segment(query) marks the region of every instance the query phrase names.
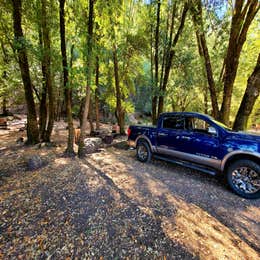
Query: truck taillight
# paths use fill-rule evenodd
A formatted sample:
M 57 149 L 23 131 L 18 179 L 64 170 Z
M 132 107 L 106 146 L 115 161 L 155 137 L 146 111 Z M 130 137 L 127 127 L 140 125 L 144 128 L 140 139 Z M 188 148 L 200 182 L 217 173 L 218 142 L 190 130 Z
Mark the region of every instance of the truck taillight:
M 127 131 L 128 137 L 129 137 L 131 133 L 131 129 L 129 127 Z

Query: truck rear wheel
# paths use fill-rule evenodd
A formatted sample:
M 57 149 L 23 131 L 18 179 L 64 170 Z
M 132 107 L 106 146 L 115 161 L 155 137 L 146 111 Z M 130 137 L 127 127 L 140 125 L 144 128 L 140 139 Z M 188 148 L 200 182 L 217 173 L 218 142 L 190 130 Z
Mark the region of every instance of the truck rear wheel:
M 139 161 L 144 162 L 149 162 L 151 160 L 152 154 L 149 144 L 145 141 L 139 140 L 141 141 L 138 141 L 136 149 L 136 156 Z
M 240 160 L 231 164 L 228 169 L 227 173 L 227 177 L 228 183 L 231 188 L 234 192 L 242 197 L 249 199 L 255 199 L 260 198 L 260 168 L 259 164 L 249 160 Z

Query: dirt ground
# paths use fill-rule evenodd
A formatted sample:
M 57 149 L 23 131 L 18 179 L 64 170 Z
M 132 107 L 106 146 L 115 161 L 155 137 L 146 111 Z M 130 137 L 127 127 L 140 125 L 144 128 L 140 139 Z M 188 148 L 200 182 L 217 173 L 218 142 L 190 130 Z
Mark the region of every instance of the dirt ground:
M 130 259 L 254 259 L 260 259 L 260 216 L 260 200 L 246 200 L 235 195 L 227 187 L 225 182 L 200 172 L 156 160 L 148 164 L 142 164 L 135 159 L 135 151 L 128 149 L 123 139 L 113 146 L 87 156 L 83 159 L 73 158 L 64 158 L 63 153 L 65 148 L 66 130 L 57 127 L 53 137 L 57 146 L 40 148 L 36 146 L 30 147 L 15 143 L 18 137 L 24 136 L 24 132 L 19 132 L 14 128 L 0 131 L 0 259 L 119 259 L 123 258 Z M 28 171 L 25 163 L 28 158 L 36 153 L 46 162 L 46 166 L 38 170 Z

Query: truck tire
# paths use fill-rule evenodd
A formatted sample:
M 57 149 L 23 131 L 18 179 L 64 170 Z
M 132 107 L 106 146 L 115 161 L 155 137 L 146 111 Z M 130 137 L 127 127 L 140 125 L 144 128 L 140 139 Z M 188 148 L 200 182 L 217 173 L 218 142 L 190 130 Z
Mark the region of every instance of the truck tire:
M 229 185 L 234 192 L 240 196 L 244 198 L 251 199 L 255 199 L 260 198 L 260 165 L 250 160 L 238 160 L 233 163 L 228 167 L 227 174 L 227 180 Z
M 136 148 L 136 156 L 139 161 L 144 162 L 149 162 L 151 160 L 152 154 L 149 144 L 145 141 L 141 140 L 139 141 L 138 142 Z

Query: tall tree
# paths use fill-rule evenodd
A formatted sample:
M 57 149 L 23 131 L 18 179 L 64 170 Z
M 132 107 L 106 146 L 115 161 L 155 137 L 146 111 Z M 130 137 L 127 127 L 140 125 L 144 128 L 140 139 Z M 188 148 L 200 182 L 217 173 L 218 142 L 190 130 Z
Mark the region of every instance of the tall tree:
M 116 44 L 114 44 L 113 50 L 113 54 L 114 72 L 115 81 L 116 97 L 116 115 L 118 123 L 120 130 L 120 134 L 125 134 L 125 110 L 122 105 L 122 93 L 120 85 L 119 74 L 118 55 L 117 51 L 118 52 Z
M 160 93 L 158 107 L 158 115 L 163 112 L 164 102 L 164 97 L 166 93 L 166 90 L 170 73 L 170 72 L 172 65 L 173 58 L 175 54 L 175 50 L 174 49 L 178 41 L 183 30 L 187 13 L 188 9 L 188 3 L 185 1 L 183 8 L 179 25 L 178 29 L 173 39 L 173 32 L 175 15 L 176 9 L 175 4 L 173 4 L 172 10 L 172 18 L 170 27 L 169 40 L 168 46 L 166 48 L 165 58 L 165 62 L 163 62 L 162 75 L 162 81 L 160 85 Z
M 155 34 L 154 38 L 155 36 L 154 59 L 154 65 L 155 69 L 154 76 L 154 82 L 152 82 L 153 89 L 152 90 L 153 94 L 152 99 L 152 118 L 153 124 L 156 124 L 157 118 L 157 111 L 158 95 L 157 97 L 159 78 L 159 40 L 160 36 L 159 31 L 160 33 L 160 18 L 161 6 L 161 2 L 162 1 L 158 0 L 157 5 L 156 25 Z M 152 68 L 152 63 L 151 66 Z
M 239 63 L 240 56 L 243 45 L 246 40 L 247 32 L 256 14 L 259 10 L 260 6 L 260 2 L 257 0 L 236 0 L 235 3 L 232 18 L 230 33 L 229 41 L 225 63 L 224 84 L 223 99 L 220 114 L 220 120 L 226 124 L 229 124 L 229 120 L 231 103 L 233 88 L 234 83 Z
M 72 93 L 71 84 L 69 84 L 68 71 L 68 66 L 66 50 L 65 18 L 65 0 L 59 0 L 59 4 L 60 10 L 59 8 L 60 26 L 60 38 L 62 59 L 63 71 L 63 80 L 64 92 L 66 107 L 66 111 L 68 126 L 68 135 L 66 152 L 69 156 L 74 155 L 74 151 L 73 147 L 74 141 L 74 131 L 72 113 Z
M 23 32 L 22 27 L 22 5 L 21 0 L 12 0 L 13 12 L 13 25 L 15 40 L 15 48 L 18 54 L 18 60 L 22 78 L 24 87 L 26 103 L 27 103 L 27 144 L 34 144 L 39 142 L 39 131 L 38 127 L 36 110 L 35 105 L 33 94 L 33 89 L 30 75 L 28 59 L 27 57 L 26 42 Z
M 218 102 L 217 98 L 216 89 L 216 85 L 214 79 L 212 67 L 210 58 L 207 44 L 204 29 L 204 25 L 202 11 L 202 7 L 201 0 L 193 0 L 193 4 L 191 6 L 191 10 L 194 26 L 195 28 L 198 47 L 199 53 L 202 58 L 203 58 L 208 84 L 211 99 L 212 109 L 212 115 L 214 118 L 218 118 L 219 114 Z
M 94 6 L 95 0 L 89 0 L 89 8 L 88 23 L 87 44 L 87 62 L 86 85 L 86 96 L 85 100 L 84 109 L 80 131 L 79 143 L 78 154 L 81 158 L 84 154 L 84 140 L 86 133 L 85 134 L 87 127 L 87 121 L 88 117 L 90 100 L 91 88 L 92 68 L 92 61 L 93 49 L 92 51 L 93 45 L 93 37 L 94 17 Z
M 154 55 L 154 60 L 151 59 L 151 77 L 155 80 L 152 80 L 152 119 L 154 125 L 157 119 L 158 115 L 163 112 L 164 106 L 164 101 L 166 94 L 167 87 L 173 60 L 175 53 L 175 48 L 183 30 L 189 6 L 188 1 L 184 1 L 183 5 L 178 3 L 175 1 L 169 1 L 165 7 L 163 2 L 159 1 L 157 2 L 156 17 L 156 22 L 155 33 L 151 32 L 151 35 L 155 37 L 151 41 L 152 47 L 154 44 L 154 49 L 155 50 L 151 49 L 151 55 Z M 163 18 L 166 11 L 167 13 L 166 23 Z M 176 25 L 178 20 L 180 21 L 177 27 Z M 153 70 L 153 64 L 154 66 L 154 73 Z
M 96 129 L 98 130 L 100 129 L 99 114 L 99 59 L 97 55 L 96 60 L 96 73 L 95 82 L 96 86 L 95 93 L 95 113 L 96 125 Z
M 47 120 L 47 94 L 46 75 L 46 67 L 44 62 L 43 55 L 41 55 L 41 60 L 42 80 L 42 88 L 40 98 L 40 104 L 39 119 L 39 123 L 40 139 L 43 140 L 45 135 Z M 43 43 L 42 28 L 42 24 L 43 23 L 39 22 L 38 27 L 39 41 L 39 45 L 41 52 L 42 54 L 44 49 Z M 41 20 L 41 18 L 38 19 Z
M 245 130 L 247 127 L 248 120 L 251 113 L 253 109 L 255 102 L 256 102 L 260 92 L 260 55 L 259 53 L 256 65 L 253 72 L 248 79 L 247 83 L 247 87 L 246 89 L 235 120 L 233 128 L 235 130 Z
M 229 36 L 229 41 L 227 51 L 224 60 L 223 70 L 221 72 L 221 76 L 224 71 L 223 86 L 224 84 L 223 94 L 223 99 L 220 111 L 219 112 L 215 83 L 212 70 L 210 58 L 207 45 L 203 26 L 202 9 L 202 5 L 201 0 L 193 0 L 191 7 L 196 33 L 198 45 L 202 50 L 205 68 L 207 75 L 208 82 L 213 112 L 213 116 L 229 126 L 230 108 L 234 82 L 238 67 L 240 54 L 244 43 L 246 39 L 247 32 L 251 23 L 259 9 L 260 3 L 256 0 L 235 0 Z
M 50 30 L 50 24 L 46 21 L 48 21 L 47 12 L 47 0 L 41 0 L 42 10 L 42 25 L 43 47 L 43 66 L 45 66 L 45 73 L 46 87 L 48 95 L 48 123 L 47 128 L 43 137 L 43 141 L 50 142 L 50 139 L 53 127 L 54 121 L 54 103 L 53 86 L 51 68 L 51 51 Z

